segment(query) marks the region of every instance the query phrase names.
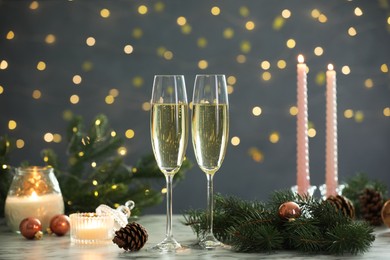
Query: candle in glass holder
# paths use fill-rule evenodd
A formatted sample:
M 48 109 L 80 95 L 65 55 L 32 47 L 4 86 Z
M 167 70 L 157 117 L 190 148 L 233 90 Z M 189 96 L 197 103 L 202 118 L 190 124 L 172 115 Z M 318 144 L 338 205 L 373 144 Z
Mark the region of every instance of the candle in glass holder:
M 50 221 L 53 216 L 64 213 L 64 204 L 63 199 L 58 182 L 55 176 L 52 168 L 32 166 L 33 167 L 17 168 L 5 201 L 5 217 L 7 225 L 14 231 L 19 232 L 19 224 L 24 218 L 31 217 L 39 219 L 42 224 L 42 229 L 45 230 L 50 226 Z
M 103 244 L 110 243 L 113 237 L 114 233 L 113 229 L 114 227 L 114 217 L 110 214 L 83 213 L 75 213 L 70 215 L 70 225 L 71 227 L 70 232 L 71 242 L 77 244 L 91 244 L 89 245 L 98 244 Z

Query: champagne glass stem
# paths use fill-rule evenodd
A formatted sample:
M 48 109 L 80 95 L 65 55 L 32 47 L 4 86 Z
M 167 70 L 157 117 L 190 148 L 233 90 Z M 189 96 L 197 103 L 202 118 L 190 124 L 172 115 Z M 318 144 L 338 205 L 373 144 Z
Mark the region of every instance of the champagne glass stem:
M 213 217 L 214 207 L 213 188 L 213 174 L 206 174 L 207 178 L 207 230 L 206 237 L 211 235 L 212 237 L 213 233 Z
M 173 175 L 165 175 L 166 179 L 167 197 L 166 198 L 167 202 L 166 209 L 167 216 L 166 223 L 166 238 L 170 239 L 173 237 L 172 228 L 172 189 Z
M 213 214 L 214 209 L 213 188 L 213 174 L 206 174 L 207 178 L 207 230 L 205 235 L 201 241 L 200 240 L 200 245 L 202 248 L 209 249 L 214 249 L 223 246 L 223 244 L 219 241 L 215 237 L 213 233 Z

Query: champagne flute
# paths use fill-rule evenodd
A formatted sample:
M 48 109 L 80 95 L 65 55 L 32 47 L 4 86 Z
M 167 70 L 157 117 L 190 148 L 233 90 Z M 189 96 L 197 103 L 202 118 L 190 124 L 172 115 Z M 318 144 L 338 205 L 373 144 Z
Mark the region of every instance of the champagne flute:
M 166 252 L 175 251 L 182 247 L 173 236 L 172 229 L 172 181 L 174 176 L 179 170 L 184 159 L 188 140 L 188 106 L 184 75 L 155 75 L 154 79 L 151 103 L 151 114 L 150 121 L 151 139 L 154 155 L 159 168 L 165 176 L 166 180 L 166 187 L 167 191 L 166 196 L 167 201 L 166 212 L 167 217 L 166 222 L 166 236 L 164 240 L 151 248 L 153 249 Z
M 209 249 L 217 248 L 224 246 L 221 242 L 217 240 L 213 234 L 213 177 L 220 167 L 224 159 L 228 141 L 229 125 L 229 113 L 227 89 L 225 75 L 196 75 L 193 97 L 192 126 L 192 141 L 197 162 L 202 171 L 206 174 L 207 180 L 207 230 L 205 236 L 201 239 L 199 243 L 202 248 Z

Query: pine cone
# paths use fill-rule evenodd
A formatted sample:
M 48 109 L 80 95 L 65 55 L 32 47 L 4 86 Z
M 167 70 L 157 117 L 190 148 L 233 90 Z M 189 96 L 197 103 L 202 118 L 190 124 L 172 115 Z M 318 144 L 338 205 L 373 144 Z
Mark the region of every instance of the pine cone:
M 327 201 L 333 205 L 336 209 L 336 210 L 340 211 L 343 215 L 350 217 L 352 220 L 355 216 L 355 209 L 352 202 L 347 198 L 343 196 L 339 195 L 335 195 L 337 196 L 330 195 L 326 200 Z
M 141 225 L 135 222 L 131 222 L 133 223 L 129 223 L 124 227 L 120 228 L 119 230 L 115 232 L 115 236 L 112 241 L 116 244 L 117 244 L 119 248 L 122 248 L 127 251 L 137 251 L 141 249 L 144 245 L 146 242 L 148 238 L 148 234 L 145 228 Z
M 381 211 L 384 201 L 380 192 L 379 192 L 374 189 L 367 188 L 363 190 L 363 193 L 359 196 L 360 208 L 361 214 L 363 219 L 367 221 L 372 225 L 376 226 L 380 226 L 382 224 Z

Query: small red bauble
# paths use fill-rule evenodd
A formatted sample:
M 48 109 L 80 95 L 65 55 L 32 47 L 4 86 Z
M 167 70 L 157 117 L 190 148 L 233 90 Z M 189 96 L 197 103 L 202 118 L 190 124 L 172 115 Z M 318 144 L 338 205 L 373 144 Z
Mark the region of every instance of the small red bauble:
M 58 236 L 62 236 L 66 234 L 69 231 L 70 227 L 70 220 L 68 216 L 66 215 L 58 214 L 53 217 L 50 222 L 50 230 Z
M 301 216 L 301 210 L 298 204 L 290 201 L 291 202 L 286 202 L 280 205 L 278 213 L 280 218 L 285 220 L 292 221 Z
M 40 220 L 36 218 L 30 217 L 29 217 L 22 220 L 19 226 L 19 229 L 21 233 L 24 237 L 28 239 L 32 239 L 36 238 L 38 239 L 41 237 L 36 235 L 38 232 L 41 233 L 42 226 Z

